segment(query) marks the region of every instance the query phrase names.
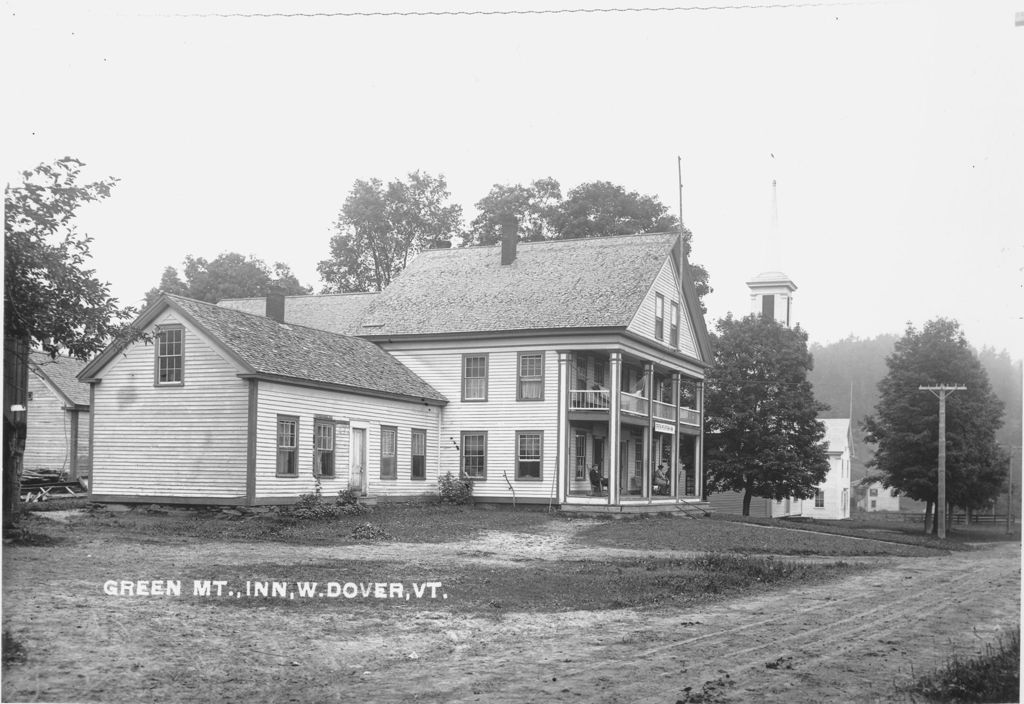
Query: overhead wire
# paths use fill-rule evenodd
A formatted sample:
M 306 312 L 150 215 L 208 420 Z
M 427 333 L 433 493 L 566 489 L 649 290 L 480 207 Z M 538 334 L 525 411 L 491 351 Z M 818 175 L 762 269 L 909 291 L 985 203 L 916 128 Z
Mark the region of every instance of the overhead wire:
M 296 12 L 292 11 L 246 12 L 195 12 L 157 13 L 150 16 L 174 18 L 314 18 L 324 17 L 333 18 L 444 17 L 497 17 L 590 14 L 657 13 L 674 12 L 704 12 L 817 8 L 829 8 L 883 4 L 892 4 L 886 0 L 839 0 L 832 2 L 813 1 L 807 2 L 749 3 L 714 5 L 694 5 L 631 7 L 589 7 L 530 9 L 466 10 L 370 10 L 366 11 L 348 10 Z

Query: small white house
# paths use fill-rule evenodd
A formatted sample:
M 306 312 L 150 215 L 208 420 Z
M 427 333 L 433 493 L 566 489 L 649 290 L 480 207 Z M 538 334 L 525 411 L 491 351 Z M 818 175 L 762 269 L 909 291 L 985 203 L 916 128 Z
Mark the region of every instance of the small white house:
M 888 489 L 883 486 L 881 482 L 873 482 L 867 485 L 864 497 L 860 501 L 860 508 L 865 511 L 870 512 L 897 512 L 901 511 L 901 500 L 897 491 L 893 489 Z
M 326 497 L 348 487 L 362 495 L 385 496 L 436 492 L 440 410 L 447 402 L 444 396 L 376 345 L 364 340 L 283 322 L 165 293 L 143 312 L 135 324 L 152 336 L 152 344 L 135 343 L 125 348 L 112 347 L 88 364 L 79 377 L 91 385 L 93 424 L 91 499 L 97 501 L 254 505 L 288 502 L 313 490 L 318 478 Z
M 827 428 L 825 437 L 830 468 L 824 482 L 817 486 L 815 497 L 802 501 L 801 516 L 820 519 L 844 519 L 850 516 L 852 442 L 850 419 L 821 419 Z
M 89 386 L 78 381 L 76 377 L 86 363 L 72 358 L 60 356 L 53 358 L 43 352 L 31 352 L 29 358 L 26 440 L 22 466 L 25 471 L 58 474 L 70 481 L 87 478 L 89 471 L 89 429 L 90 423 Z

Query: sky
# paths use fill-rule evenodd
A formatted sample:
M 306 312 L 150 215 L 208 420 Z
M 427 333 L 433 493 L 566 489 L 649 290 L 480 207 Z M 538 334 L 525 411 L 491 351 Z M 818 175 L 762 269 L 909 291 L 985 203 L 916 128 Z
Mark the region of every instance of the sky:
M 792 315 L 817 343 L 896 332 L 942 315 L 959 320 L 970 342 L 1024 357 L 1024 28 L 1015 24 L 1024 2 L 799 2 L 720 2 L 682 3 L 623 0 L 356 2 L 120 2 L 60 3 L 1 0 L 0 55 L 5 75 L 0 123 L 0 180 L 17 184 L 20 171 L 69 154 L 86 162 L 85 178 L 120 178 L 111 198 L 82 210 L 78 227 L 94 237 L 92 266 L 123 304 L 139 305 L 168 265 L 180 268 L 187 254 L 211 259 L 229 250 L 289 265 L 303 283 L 321 288 L 315 264 L 325 258 L 337 213 L 356 179 L 403 179 L 415 169 L 444 176 L 468 223 L 491 186 L 554 177 L 566 192 L 585 181 L 606 180 L 657 198 L 683 219 L 693 233 L 692 260 L 708 268 L 714 292 L 705 298 L 709 329 L 723 315 L 750 313 L 747 279 L 779 267 L 797 284 Z M 472 9 L 512 13 L 338 16 L 338 12 L 457 12 Z M 775 180 L 779 246 L 771 246 Z M 530 10 L 617 10 L 629 11 L 537 13 Z M 676 9 L 632 11 L 645 5 Z

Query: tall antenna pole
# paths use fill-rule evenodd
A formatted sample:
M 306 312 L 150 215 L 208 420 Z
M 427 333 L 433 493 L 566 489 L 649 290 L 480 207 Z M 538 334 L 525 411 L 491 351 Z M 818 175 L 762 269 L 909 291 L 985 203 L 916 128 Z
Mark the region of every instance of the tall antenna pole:
M 919 390 L 926 390 L 931 392 L 939 398 L 939 431 L 938 464 L 938 495 L 937 500 L 938 536 L 941 540 L 946 538 L 946 474 L 945 470 L 946 456 L 946 396 L 958 390 L 966 390 L 966 386 L 961 385 L 949 386 L 944 384 L 937 386 L 919 386 Z
M 684 269 L 686 260 L 685 251 L 683 216 L 683 199 L 682 192 L 683 188 L 682 175 L 681 156 L 677 156 L 678 179 L 679 197 L 679 245 L 680 249 L 678 258 L 680 282 L 685 274 Z

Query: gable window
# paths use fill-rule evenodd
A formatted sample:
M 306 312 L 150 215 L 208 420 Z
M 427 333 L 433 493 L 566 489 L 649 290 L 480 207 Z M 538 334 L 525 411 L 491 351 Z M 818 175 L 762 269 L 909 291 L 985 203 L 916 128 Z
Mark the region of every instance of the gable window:
M 159 327 L 155 334 L 156 341 L 155 384 L 160 385 L 183 385 L 183 356 L 184 329 L 180 326 L 170 326 L 168 327 Z
M 462 472 L 465 477 L 476 479 L 486 479 L 487 441 L 487 434 L 485 430 L 480 432 L 463 432 L 461 436 L 461 450 Z
M 680 308 L 678 303 L 673 300 L 670 304 L 670 337 L 669 341 L 671 346 L 675 348 L 678 347 L 679 343 Z
M 426 452 L 426 431 L 422 429 L 413 429 L 411 432 L 411 479 L 416 480 L 421 480 L 425 479 Z
M 542 443 L 543 431 L 516 431 L 516 479 L 541 479 Z
M 487 376 L 488 356 L 484 355 L 463 355 L 463 401 L 487 401 Z
M 397 427 L 381 426 L 380 451 L 380 479 L 397 479 L 397 469 L 396 465 L 397 449 Z
M 870 489 L 869 490 L 869 496 L 874 497 L 878 496 L 878 489 L 876 488 L 872 488 Z
M 660 293 L 655 296 L 655 340 L 662 341 L 664 337 L 664 296 Z
M 335 427 L 332 419 L 315 419 L 314 426 L 313 471 L 316 476 L 335 477 Z
M 276 472 L 278 476 L 298 476 L 297 459 L 298 417 L 289 416 L 279 416 L 277 418 L 277 459 Z
M 816 489 L 814 500 L 814 504 L 815 508 L 824 508 L 824 491 L 821 489 Z
M 519 353 L 518 360 L 518 390 L 517 401 L 530 401 L 543 400 L 544 396 L 543 392 L 544 376 L 543 371 L 544 353 Z

